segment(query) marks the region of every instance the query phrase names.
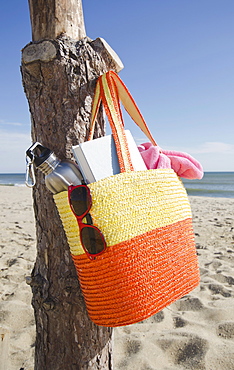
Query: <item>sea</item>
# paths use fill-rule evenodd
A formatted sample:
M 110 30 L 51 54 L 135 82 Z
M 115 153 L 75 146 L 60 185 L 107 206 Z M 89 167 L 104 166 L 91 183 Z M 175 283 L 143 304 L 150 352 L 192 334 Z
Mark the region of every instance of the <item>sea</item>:
M 187 191 L 188 195 L 197 196 L 215 197 L 234 198 L 234 172 L 205 172 L 203 178 L 200 180 L 194 180 L 182 179 L 182 180 Z
M 194 180 L 182 179 L 182 180 L 187 191 L 188 195 L 196 196 L 215 197 L 234 198 L 234 172 L 205 172 L 203 178 L 200 180 Z M 25 173 L 13 173 L 11 174 L 0 174 L 0 185 L 15 186 L 25 186 Z

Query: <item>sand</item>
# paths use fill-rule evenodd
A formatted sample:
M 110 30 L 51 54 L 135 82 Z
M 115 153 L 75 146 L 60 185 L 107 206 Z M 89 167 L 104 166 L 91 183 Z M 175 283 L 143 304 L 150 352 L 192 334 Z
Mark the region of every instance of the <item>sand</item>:
M 195 197 L 190 197 L 193 215 L 197 249 L 201 274 L 201 284 L 194 291 L 157 314 L 141 323 L 114 329 L 114 370 L 181 370 L 186 369 L 203 370 L 234 370 L 234 215 L 234 199 Z M 0 272 L 1 276 L 0 285 L 0 337 L 2 341 L 0 345 L 0 370 L 33 370 L 33 360 L 35 336 L 35 329 L 33 311 L 31 304 L 31 290 L 24 280 L 29 276 L 34 264 L 36 253 L 35 231 L 31 195 L 31 190 L 25 187 L 14 187 L 0 186 Z M 5 352 L 9 346 L 8 364 L 3 366 Z
M 36 242 L 34 220 L 32 207 L 31 190 L 25 187 L 0 186 L 0 291 L 0 330 L 4 329 L 9 331 L 10 355 L 9 363 L 4 367 L 0 365 L 0 370 L 20 370 L 20 368 L 33 370 L 33 357 L 35 337 L 35 328 L 33 310 L 31 306 L 31 288 L 26 284 L 25 279 L 30 274 L 33 267 L 36 255 Z

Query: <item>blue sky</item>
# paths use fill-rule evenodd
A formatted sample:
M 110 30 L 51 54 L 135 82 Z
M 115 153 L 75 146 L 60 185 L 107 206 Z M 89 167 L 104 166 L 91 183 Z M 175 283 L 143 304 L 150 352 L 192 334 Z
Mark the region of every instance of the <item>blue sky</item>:
M 234 0 L 120 0 L 116 1 L 104 0 L 83 0 L 83 6 L 87 37 L 94 39 L 102 36 L 118 54 L 125 66 L 120 75 L 135 99 L 155 139 L 162 148 L 188 152 L 202 163 L 205 171 L 234 171 Z M 30 119 L 27 102 L 23 91 L 20 72 L 21 49 L 31 41 L 31 30 L 27 0 L 2 1 L 0 7 L 1 55 L 0 64 L 0 173 L 25 172 L 25 150 L 31 145 L 30 132 Z M 126 124 L 131 130 L 138 143 L 147 141 L 141 132 L 127 119 Z

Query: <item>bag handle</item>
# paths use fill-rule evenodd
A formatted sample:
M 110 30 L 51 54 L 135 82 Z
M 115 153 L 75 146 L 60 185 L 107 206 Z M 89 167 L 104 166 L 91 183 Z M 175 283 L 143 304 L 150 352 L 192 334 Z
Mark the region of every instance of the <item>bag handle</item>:
M 124 123 L 120 106 L 120 99 L 122 102 L 124 107 L 133 120 L 140 128 L 154 145 L 157 145 L 150 132 L 145 121 L 138 108 L 133 98 L 124 84 L 117 74 L 113 71 L 110 71 L 99 77 L 96 86 L 93 102 L 91 118 L 90 134 L 89 135 L 88 140 L 92 140 L 94 131 L 95 123 L 101 101 L 102 102 L 109 121 L 115 143 L 121 172 L 125 172 L 134 170 L 131 161 L 124 129 Z

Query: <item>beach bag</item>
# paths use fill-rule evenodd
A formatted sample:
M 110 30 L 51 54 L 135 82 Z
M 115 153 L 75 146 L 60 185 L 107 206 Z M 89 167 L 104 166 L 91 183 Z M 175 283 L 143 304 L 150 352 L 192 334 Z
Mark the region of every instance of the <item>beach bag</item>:
M 133 171 L 123 126 L 123 119 L 120 107 L 120 99 L 129 114 L 154 145 L 156 144 L 142 116 L 128 90 L 115 72 L 111 71 L 98 78 L 93 103 L 91 125 L 89 140 L 92 140 L 95 121 L 101 101 L 105 109 L 112 131 L 115 142 L 120 168 L 120 173 L 100 180 L 96 182 L 88 184 L 92 198 L 92 206 L 89 212 L 95 225 L 103 233 L 108 248 L 93 260 L 89 259 L 81 245 L 77 221 L 69 206 L 68 195 L 67 191 L 54 195 L 54 197 L 66 234 L 90 318 L 95 323 L 102 326 L 113 327 L 131 324 L 144 320 L 188 293 L 199 284 L 199 272 L 193 232 L 191 211 L 186 192 L 181 180 L 172 169 L 157 169 L 141 171 Z

